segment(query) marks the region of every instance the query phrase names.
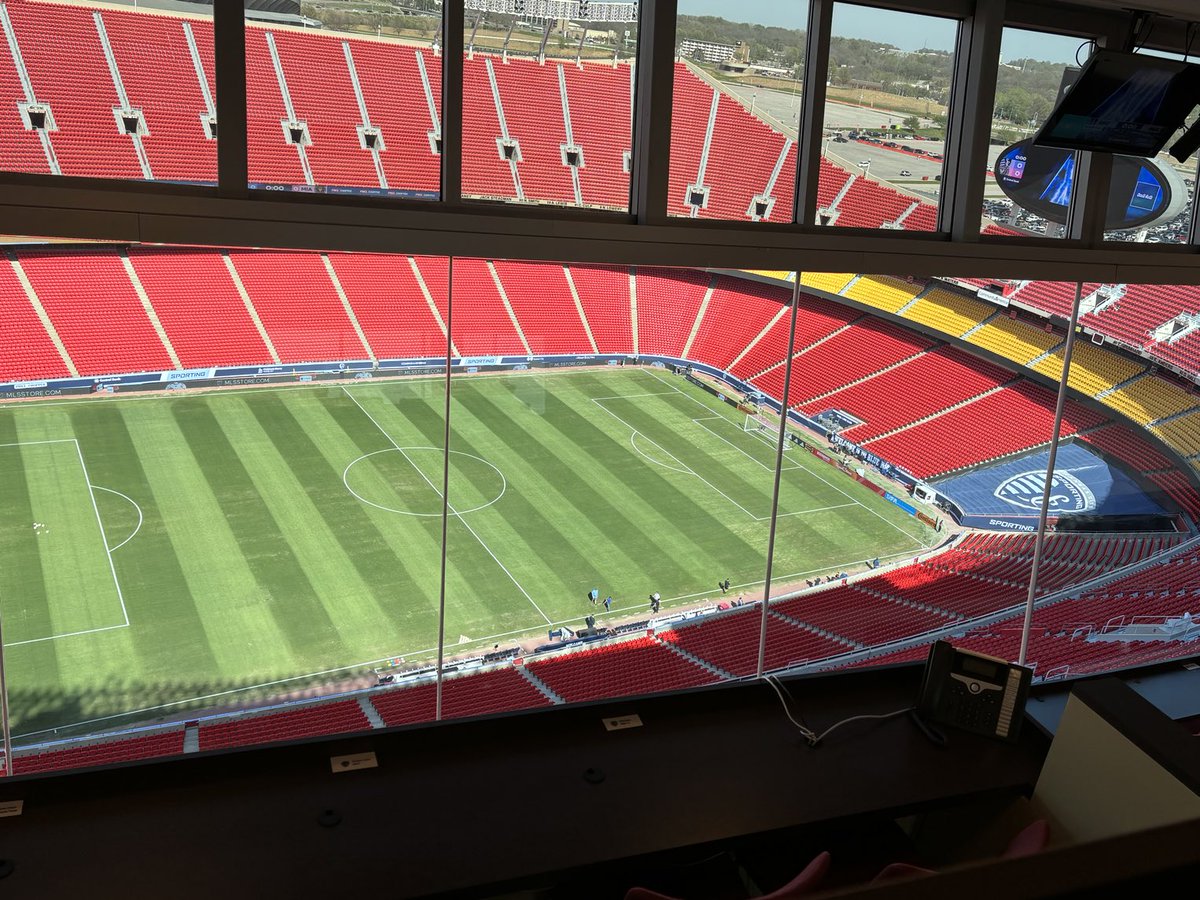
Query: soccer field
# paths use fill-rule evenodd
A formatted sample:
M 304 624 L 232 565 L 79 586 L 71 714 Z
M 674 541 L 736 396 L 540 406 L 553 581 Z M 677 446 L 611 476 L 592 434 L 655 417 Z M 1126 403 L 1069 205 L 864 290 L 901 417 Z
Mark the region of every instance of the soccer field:
M 217 705 L 349 674 L 391 657 L 429 658 L 437 644 L 442 501 L 443 381 L 432 379 L 21 403 L 0 407 L 0 600 L 14 734 L 27 736 L 129 713 L 131 720 Z M 646 595 L 659 590 L 667 607 L 702 601 L 728 576 L 734 594 L 762 589 L 775 450 L 765 437 L 743 431 L 743 414 L 682 379 L 657 370 L 626 369 L 458 378 L 453 385 L 446 611 L 447 652 L 471 651 L 580 620 L 594 609 L 585 599 L 592 586 L 615 601 L 600 623 L 646 612 Z M 777 585 L 917 549 L 931 541 L 931 531 L 853 480 L 796 449 L 785 456 L 774 572 Z

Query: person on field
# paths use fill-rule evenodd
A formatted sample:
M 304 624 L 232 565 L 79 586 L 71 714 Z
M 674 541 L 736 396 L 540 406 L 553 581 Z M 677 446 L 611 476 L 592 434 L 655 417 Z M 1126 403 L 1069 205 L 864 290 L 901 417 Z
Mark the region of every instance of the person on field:
M 607 613 L 611 608 L 612 600 L 612 596 L 606 596 L 604 603 L 605 608 Z
M 598 588 L 593 587 L 590 591 L 588 595 L 590 601 L 593 605 L 597 604 L 599 593 Z

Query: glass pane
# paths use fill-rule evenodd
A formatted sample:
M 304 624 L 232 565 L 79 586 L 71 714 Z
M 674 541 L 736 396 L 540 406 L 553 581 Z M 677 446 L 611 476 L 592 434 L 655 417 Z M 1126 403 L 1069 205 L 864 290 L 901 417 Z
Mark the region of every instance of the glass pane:
M 947 116 L 959 23 L 954 20 L 838 3 L 834 6 L 817 214 L 817 223 L 831 226 L 936 231 L 941 178 L 943 174 Z
M 806 575 L 770 609 L 781 648 L 801 639 L 784 626 L 833 642 L 813 656 L 813 669 L 923 659 L 932 640 L 942 636 L 973 650 L 1015 660 L 1031 568 L 1033 531 L 1040 509 L 1066 337 L 1060 316 L 1064 294 L 1068 308 L 1075 285 L 973 278 L 914 279 L 906 276 L 804 275 L 806 294 L 798 313 L 792 393 L 807 444 L 828 459 L 823 476 L 842 490 L 844 508 L 812 516 L 808 524 L 827 540 L 851 540 L 845 566 Z M 1186 570 L 1195 553 L 1132 575 L 1128 568 L 1187 541 L 1176 514 L 1198 508 L 1195 424 L 1188 422 L 1197 401 L 1184 382 L 1110 346 L 1098 347 L 1081 338 L 1075 348 L 1051 509 L 1052 532 L 1041 571 L 1029 662 L 1039 678 L 1083 674 L 1172 657 L 1185 651 L 1135 640 L 1142 623 L 1168 628 L 1188 627 L 1178 593 L 1196 580 Z M 778 365 L 749 380 L 769 393 L 783 389 Z M 855 489 L 878 504 L 873 516 L 851 504 Z M 889 315 L 856 317 L 842 297 Z M 896 542 L 894 558 L 868 550 L 873 541 Z M 1158 286 L 1132 286 L 1137 299 L 1166 293 Z M 1078 587 L 1105 576 L 1121 579 L 1112 585 Z M 786 660 L 788 654 L 768 646 L 768 659 Z M 1092 639 L 1102 629 L 1112 633 L 1106 643 Z M 932 329 L 938 341 L 914 329 Z M 1054 307 L 1056 322 L 1041 310 Z M 1084 285 L 1085 297 L 1099 286 Z
M 583 4 L 573 20 L 489 11 L 503 5 L 479 2 L 467 10 L 464 35 L 464 116 L 462 194 L 468 198 L 625 211 L 629 209 L 633 105 L 637 44 L 637 4 Z
M 1062 91 L 1078 71 L 1077 60 L 1083 60 L 1089 50 L 1082 38 L 1006 28 L 1003 33 L 990 140 L 993 152 L 985 178 L 982 233 L 1002 237 L 1027 236 L 1063 238 L 1073 196 L 1076 155 L 1070 151 L 1031 147 L 1029 141 L 1048 117 Z
M 446 339 L 433 299 L 447 294 L 447 260 L 394 255 L 145 247 L 20 245 L 0 276 L 0 315 L 17 337 L 0 348 L 0 400 L 25 399 L 0 405 L 0 601 L 18 774 L 359 730 L 396 719 L 395 702 L 345 694 L 384 681 L 414 685 L 403 714 L 415 720 L 434 717 L 431 669 L 437 645 L 441 545 L 440 500 L 422 474 L 440 469 Z M 104 293 L 105 316 L 93 316 L 97 288 Z
M 186 15 L 147 14 L 133 9 L 89 8 L 43 3 L 9 3 L 0 10 L 4 41 L 0 42 L 0 104 L 19 115 L 7 116 L 0 165 L 5 170 L 57 175 L 216 184 L 216 110 L 211 7 L 197 6 Z
M 246 45 L 247 63 L 249 180 L 251 188 L 436 200 L 440 195 L 441 112 L 441 4 L 416 3 L 405 9 L 315 9 L 323 20 L 297 17 L 304 30 L 267 24 L 259 13 L 247 12 Z
M 1195 191 L 1197 160 L 1195 153 L 1182 163 L 1169 154 L 1169 150 L 1188 128 L 1200 120 L 1194 112 L 1181 128 L 1176 131 L 1160 153 L 1152 159 L 1114 155 L 1112 178 L 1107 206 L 1106 240 L 1163 243 L 1187 243 L 1189 239 Z M 1152 51 L 1153 55 L 1174 59 L 1183 59 L 1182 55 Z
M 787 4 L 750 6 L 743 3 L 681 0 L 678 9 L 668 211 L 673 216 L 749 221 L 792 222 L 794 209 L 798 130 L 808 8 L 807 0 Z

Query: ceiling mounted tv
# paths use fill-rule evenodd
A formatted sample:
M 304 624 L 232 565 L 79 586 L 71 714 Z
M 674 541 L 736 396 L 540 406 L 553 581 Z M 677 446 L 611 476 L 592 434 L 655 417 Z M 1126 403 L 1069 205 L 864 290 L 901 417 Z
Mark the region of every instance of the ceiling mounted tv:
M 1159 57 L 1100 49 L 1094 54 L 1034 138 L 1035 145 L 1085 151 L 1109 152 L 1137 156 L 1154 156 L 1162 149 L 1200 100 L 1200 65 Z

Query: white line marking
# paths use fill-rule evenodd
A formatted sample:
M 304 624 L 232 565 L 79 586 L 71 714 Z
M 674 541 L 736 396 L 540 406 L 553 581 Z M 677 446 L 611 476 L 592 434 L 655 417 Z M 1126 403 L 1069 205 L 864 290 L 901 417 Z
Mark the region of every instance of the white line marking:
M 70 443 L 74 441 L 73 439 L 38 440 L 40 441 L 22 441 L 0 444 L 0 447 L 16 447 L 28 445 L 38 445 L 62 443 Z
M 133 532 L 123 541 L 115 547 L 111 548 L 110 552 L 114 552 L 130 542 L 138 533 L 143 524 L 144 520 L 143 512 L 139 504 L 123 493 L 118 491 L 98 486 L 92 486 L 93 490 L 100 490 L 123 498 L 133 505 L 138 514 L 138 522 Z
M 101 536 L 105 546 L 111 572 L 121 607 L 125 626 L 129 626 L 129 619 L 122 592 L 112 556 L 112 551 L 108 548 L 108 544 L 91 481 L 87 471 L 86 465 L 78 439 L 73 439 L 89 491 Z
M 880 513 L 867 506 L 814 470 L 804 467 L 800 467 L 806 471 L 840 492 L 855 504 L 859 505 L 911 539 L 916 540 L 920 546 L 925 547 L 929 546 L 924 541 L 908 532 L 888 519 Z M 647 374 L 665 384 L 671 386 L 673 390 L 705 408 L 710 409 L 706 404 L 682 391 L 676 386 L 671 384 L 656 373 L 647 371 Z
M 767 465 L 726 438 L 718 434 L 715 430 L 704 424 L 705 421 L 715 420 L 722 421 L 734 426 L 733 422 L 722 416 L 714 416 L 707 419 L 702 418 L 692 419 L 695 424 L 699 425 L 715 437 L 724 442 L 769 472 L 773 472 L 775 467 Z M 792 463 L 782 466 L 783 471 L 803 470 L 805 467 Z
M 440 517 L 442 513 L 419 513 L 381 505 L 365 498 L 352 488 L 348 481 L 348 473 L 353 466 L 362 461 L 378 454 L 396 452 L 390 448 L 365 454 L 352 461 L 343 472 L 343 482 L 348 491 L 361 502 L 386 512 L 417 517 Z M 485 509 L 497 502 L 503 497 L 507 487 L 507 480 L 499 468 L 481 457 L 461 451 L 451 450 L 450 453 L 477 460 L 493 469 L 501 478 L 502 487 L 499 494 L 487 503 L 454 514 L 460 516 Z M 442 449 L 430 446 L 416 446 L 405 448 L 409 450 L 433 450 L 441 455 Z
M 589 398 L 597 401 L 626 399 L 659 396 L 670 396 L 674 391 L 665 391 L 663 392 L 655 392 L 615 395 Z
M 630 442 L 635 451 L 652 463 L 672 471 L 687 475 L 693 474 L 690 470 L 669 465 L 654 458 L 641 449 L 637 444 L 636 439 L 639 435 L 639 432 L 633 431 L 630 436 Z
M 126 623 L 72 632 L 63 634 L 56 634 L 45 637 L 5 643 L 6 648 L 76 636 L 91 634 L 130 627 L 127 621 Z
M 693 470 L 655 441 L 639 431 L 615 413 L 603 405 L 599 400 L 591 398 L 596 405 L 632 431 L 635 436 L 640 436 L 677 462 L 687 470 L 686 474 L 695 477 L 736 507 L 752 519 L 758 521 L 763 521 L 766 517 L 756 516 L 732 498 L 716 487 Z M 637 449 L 635 443 L 633 448 Z
M 447 509 L 462 523 L 488 554 L 504 572 L 522 594 L 547 623 L 552 622 L 509 570 L 492 551 L 483 539 L 475 530 L 454 508 L 447 499 Z M 444 495 L 424 473 L 416 465 L 404 450 L 348 390 L 344 385 L 342 390 L 360 410 L 417 471 L 440 499 L 444 499 Z

